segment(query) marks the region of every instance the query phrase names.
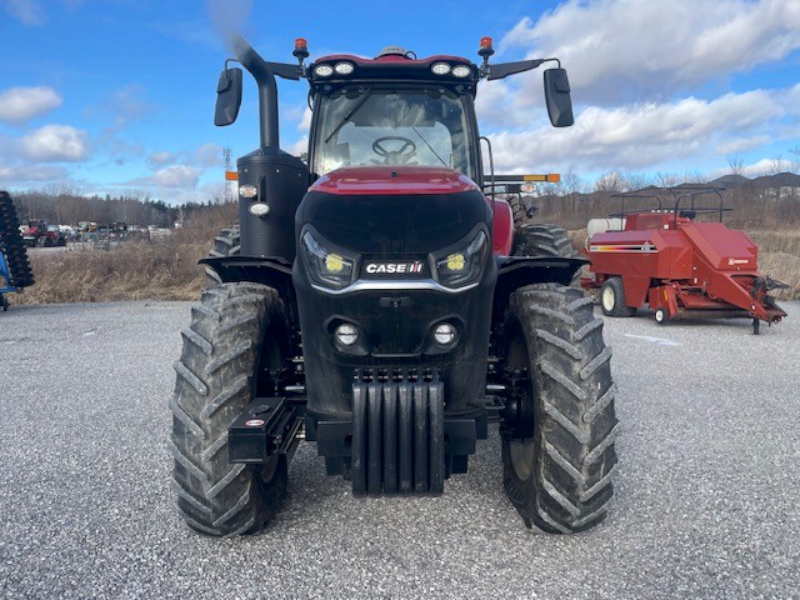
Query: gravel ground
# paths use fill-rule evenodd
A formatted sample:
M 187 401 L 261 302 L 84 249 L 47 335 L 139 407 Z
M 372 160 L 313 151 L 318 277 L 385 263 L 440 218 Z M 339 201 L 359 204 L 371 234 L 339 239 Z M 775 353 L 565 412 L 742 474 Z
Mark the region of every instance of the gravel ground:
M 25 598 L 478 597 L 573 598 L 800 598 L 800 438 L 796 424 L 800 406 L 797 384 L 800 349 L 800 303 L 786 303 L 789 319 L 754 338 L 748 321 L 705 321 L 657 326 L 650 315 L 606 321 L 606 341 L 614 348 L 613 371 L 620 390 L 615 403 L 623 430 L 616 447 L 620 456 L 615 503 L 605 524 L 573 537 L 548 536 L 527 531 L 503 494 L 497 428 L 470 461 L 470 473 L 448 480 L 443 498 L 354 500 L 342 478 L 327 478 L 313 445 L 301 446 L 290 468 L 290 493 L 284 509 L 262 536 L 218 541 L 192 534 L 177 517 L 170 485 L 171 461 L 164 446 L 170 424 L 167 402 L 175 378 L 170 366 L 180 353 L 179 329 L 188 323 L 189 303 L 137 303 L 14 307 L 0 319 L 0 598 Z

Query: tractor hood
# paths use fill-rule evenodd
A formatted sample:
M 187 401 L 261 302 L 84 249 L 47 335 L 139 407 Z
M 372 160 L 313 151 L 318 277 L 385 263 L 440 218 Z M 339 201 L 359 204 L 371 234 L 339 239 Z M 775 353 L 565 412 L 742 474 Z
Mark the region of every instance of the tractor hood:
M 491 232 L 492 216 L 491 208 L 486 198 L 474 182 L 460 173 L 450 169 L 413 166 L 345 167 L 331 172 L 317 181 L 307 192 L 296 214 L 296 238 L 299 242 L 304 227 L 310 226 L 335 246 L 362 254 L 376 256 L 418 255 L 424 259 L 427 254 L 463 241 L 478 224 L 482 224 L 488 238 Z
M 341 168 L 324 175 L 311 187 L 311 191 L 337 195 L 436 195 L 460 193 L 480 189 L 473 181 L 458 171 L 446 168 L 419 166 L 361 166 Z

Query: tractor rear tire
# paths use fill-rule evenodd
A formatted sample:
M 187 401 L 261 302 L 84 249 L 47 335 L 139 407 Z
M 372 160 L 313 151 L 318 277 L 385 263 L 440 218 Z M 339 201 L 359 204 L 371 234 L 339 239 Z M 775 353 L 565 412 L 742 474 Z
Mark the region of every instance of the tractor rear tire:
M 287 484 L 287 462 L 284 455 L 276 455 L 263 465 L 230 464 L 228 460 L 228 428 L 252 401 L 254 382 L 261 354 L 273 355 L 280 345 L 267 331 L 286 322 L 284 307 L 276 291 L 266 286 L 252 283 L 225 283 L 204 292 L 199 306 L 193 308 L 191 325 L 182 332 L 184 341 L 181 359 L 174 364 L 177 375 L 175 389 L 170 405 L 173 416 L 173 431 L 169 444 L 174 460 L 174 479 L 179 513 L 191 529 L 209 536 L 229 536 L 259 532 L 277 510 L 285 495 Z
M 516 230 L 514 238 L 514 247 L 511 255 L 518 256 L 543 257 L 558 257 L 571 258 L 580 256 L 575 250 L 564 228 L 553 224 L 531 224 L 521 226 Z M 580 277 L 584 268 L 579 268 L 573 275 L 570 286 L 580 288 Z
M 615 276 L 606 280 L 601 287 L 600 292 L 600 304 L 604 315 L 615 317 L 630 317 L 635 314 L 636 308 L 627 306 L 623 282 L 621 278 Z
M 577 255 L 564 228 L 553 224 L 529 224 L 519 227 L 515 233 L 515 239 L 513 255 L 518 256 L 545 257 L 564 257 L 569 258 Z
M 519 423 L 508 423 L 501 428 L 505 492 L 529 528 L 533 525 L 546 533 L 565 534 L 586 530 L 605 519 L 613 494 L 611 479 L 617 462 L 614 444 L 618 429 L 614 406 L 615 386 L 612 381 L 610 367 L 611 349 L 605 346 L 602 334 L 603 320 L 594 317 L 592 303 L 580 290 L 553 284 L 539 284 L 520 289 L 511 296 L 506 326 L 506 365 L 511 371 L 528 372 L 530 383 L 517 400 L 521 405 L 518 415 L 533 415 L 533 428 Z
M 221 230 L 217 237 L 215 237 L 213 247 L 208 256 L 210 258 L 215 258 L 233 256 L 239 256 L 241 252 L 240 230 L 238 226 L 234 226 Z M 206 279 L 206 289 L 221 284 L 221 279 L 214 269 L 208 266 L 205 267 Z

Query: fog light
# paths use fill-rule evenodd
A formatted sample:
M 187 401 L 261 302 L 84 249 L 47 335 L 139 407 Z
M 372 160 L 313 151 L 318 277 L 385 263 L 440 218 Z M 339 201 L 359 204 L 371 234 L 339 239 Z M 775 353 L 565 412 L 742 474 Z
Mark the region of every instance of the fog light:
M 343 323 L 337 327 L 334 334 L 337 342 L 344 346 L 352 346 L 358 341 L 359 337 L 358 329 L 353 324 Z
M 435 327 L 433 336 L 436 343 L 441 346 L 449 346 L 455 341 L 456 333 L 455 327 L 449 323 L 441 323 Z

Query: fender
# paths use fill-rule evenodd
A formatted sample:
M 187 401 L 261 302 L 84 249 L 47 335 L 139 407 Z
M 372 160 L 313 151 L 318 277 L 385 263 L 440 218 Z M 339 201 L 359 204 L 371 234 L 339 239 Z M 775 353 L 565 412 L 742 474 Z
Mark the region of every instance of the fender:
M 498 273 L 498 277 L 495 292 L 493 312 L 493 323 L 502 323 L 510 295 L 519 288 L 532 284 L 552 282 L 570 286 L 573 277 L 582 266 L 591 264 L 591 261 L 583 257 L 523 257 L 511 256 L 509 257 L 495 257 Z
M 228 256 L 229 257 L 204 258 L 198 263 L 207 265 L 216 271 L 223 283 L 234 282 L 250 282 L 257 283 L 271 287 L 277 290 L 286 307 L 291 324 L 299 327 L 299 321 L 296 298 L 296 293 L 292 280 L 292 266 L 285 258 L 275 257 Z

